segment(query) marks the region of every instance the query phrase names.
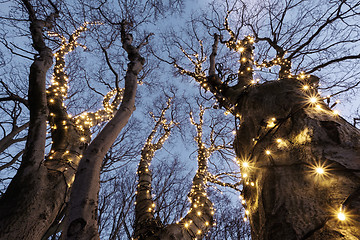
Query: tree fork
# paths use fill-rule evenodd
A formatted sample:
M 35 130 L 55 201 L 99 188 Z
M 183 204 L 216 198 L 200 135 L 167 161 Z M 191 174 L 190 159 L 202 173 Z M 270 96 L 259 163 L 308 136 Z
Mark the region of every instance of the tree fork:
M 125 77 L 125 88 L 122 103 L 114 116 L 106 125 L 91 143 L 84 153 L 84 155 L 80 162 L 71 193 L 66 226 L 63 235 L 66 239 L 82 239 L 86 240 L 93 239 L 99 239 L 97 217 L 98 195 L 100 184 L 100 170 L 103 159 L 106 153 L 116 139 L 118 135 L 129 119 L 135 108 L 135 98 L 137 87 L 137 77 L 146 60 L 139 54 L 139 49 L 133 46 L 133 39 L 131 34 L 126 31 L 127 25 L 123 20 L 121 27 L 121 38 L 124 49 L 128 55 L 129 62 Z
M 28 102 L 29 100 L 30 120 L 28 134 L 25 150 L 19 170 L 10 184 L 7 190 L 0 200 L 0 239 L 25 239 L 31 236 L 35 239 L 40 239 L 56 215 L 63 202 L 64 193 L 66 188 L 65 184 L 62 185 L 58 183 L 63 181 L 61 174 L 57 173 L 50 174 L 42 163 L 44 159 L 46 132 L 47 108 L 46 94 L 45 90 L 46 74 L 53 62 L 52 51 L 46 45 L 43 38 L 43 28 L 52 24 L 36 18 L 34 10 L 31 5 L 27 0 L 22 0 L 29 14 L 30 26 L 34 49 L 39 53 L 36 57 L 30 68 Z M 53 186 L 57 186 L 55 190 Z

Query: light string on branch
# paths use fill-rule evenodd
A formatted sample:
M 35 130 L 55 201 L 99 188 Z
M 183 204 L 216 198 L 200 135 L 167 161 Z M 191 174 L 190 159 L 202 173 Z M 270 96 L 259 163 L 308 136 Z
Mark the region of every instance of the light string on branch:
M 254 61 L 252 44 L 257 41 L 253 37 L 247 36 L 242 40 L 237 40 L 237 35 L 230 29 L 226 18 L 224 25 L 230 36 L 230 40 L 222 41 L 229 49 L 240 53 L 240 66 L 238 74 L 238 80 L 244 84 L 241 91 L 245 92 L 260 81 L 253 79 L 253 66 L 260 68 L 270 68 L 276 65 L 280 66 L 279 77 L 277 80 L 284 79 L 294 79 L 298 80 L 298 91 L 304 100 L 301 109 L 309 109 L 329 115 L 332 118 L 337 119 L 339 112 L 335 109 L 331 109 L 339 102 L 330 105 L 330 95 L 322 98 L 318 92 L 318 78 L 303 72 L 296 74 L 291 74 L 291 61 L 285 58 L 286 51 L 272 60 L 268 61 L 264 60 L 261 64 Z M 187 75 L 195 79 L 205 91 L 211 91 L 221 106 L 225 108 L 225 115 L 231 114 L 235 116 L 236 120 L 241 120 L 241 116 L 238 109 L 237 102 L 228 97 L 234 87 L 230 87 L 225 83 L 221 81 L 221 77 L 215 76 L 215 58 L 218 44 L 220 37 L 215 34 L 214 39 L 213 51 L 210 57 L 210 65 L 209 76 L 206 76 L 205 72 L 202 68 L 202 64 L 206 61 L 205 57 L 199 59 L 193 58 L 182 49 L 185 56 L 194 64 L 195 68 L 194 72 L 185 69 L 175 62 L 174 65 L 179 70 L 181 74 Z M 244 186 L 256 188 L 256 176 L 254 176 L 256 165 L 251 156 L 247 156 L 245 159 L 241 158 L 235 158 L 242 171 L 242 179 Z M 280 148 L 284 148 L 291 142 L 283 138 L 276 138 L 272 141 L 275 147 L 269 146 L 263 150 L 263 154 L 268 158 L 270 162 L 274 162 L 273 155 L 273 149 Z M 276 119 L 276 116 L 268 116 L 266 122 L 266 127 L 268 130 L 264 137 L 267 137 L 272 132 L 277 130 L 286 119 Z M 328 174 L 326 166 L 318 167 L 310 166 L 316 175 L 324 175 Z M 251 210 L 247 208 L 245 197 L 241 195 L 240 198 L 246 210 L 246 214 L 244 220 L 248 219 Z M 347 219 L 343 206 L 341 206 L 337 216 L 340 221 Z M 254 136 L 253 141 L 254 147 L 252 153 L 261 140 L 261 136 Z M 201 50 L 203 48 L 202 42 L 199 42 Z M 236 124 L 235 135 L 237 130 L 238 124 Z M 327 100 L 327 105 L 322 101 Z M 243 80 L 242 76 L 247 76 Z M 229 94 L 224 94 L 227 90 Z M 245 55 L 246 50 L 249 54 Z M 292 117 L 289 114 L 288 118 Z
M 114 115 L 118 107 L 122 100 L 122 96 L 124 89 L 117 90 L 115 89 L 110 91 L 104 96 L 103 103 L 103 108 L 95 112 L 84 112 L 78 116 L 72 116 L 67 110 L 64 101 L 66 100 L 69 88 L 68 84 L 69 78 L 65 70 L 65 57 L 79 46 L 85 49 L 87 47 L 77 42 L 80 34 L 88 30 L 88 25 L 99 25 L 102 23 L 96 22 L 94 23 L 86 22 L 73 32 L 70 36 L 68 40 L 63 36 L 57 33 L 51 32 L 47 34 L 52 37 L 58 37 L 61 41 L 60 48 L 54 53 L 55 63 L 50 84 L 46 91 L 47 95 L 49 113 L 48 118 L 53 141 L 50 152 L 46 158 L 49 166 L 51 161 L 52 169 L 63 172 L 69 169 L 76 169 L 79 162 L 82 157 L 82 149 L 85 148 L 81 145 L 86 145 L 91 139 L 91 135 L 90 128 L 105 121 L 110 120 Z M 67 181 L 70 187 L 74 177 Z M 73 138 L 77 135 L 77 139 Z
M 210 147 L 206 147 L 203 141 L 203 126 L 204 122 L 203 118 L 206 109 L 200 105 L 199 120 L 198 124 L 194 119 L 192 112 L 190 114 L 190 120 L 191 124 L 195 126 L 197 130 L 197 134 L 195 138 L 194 138 L 197 144 L 197 158 L 198 166 L 197 171 L 193 179 L 193 182 L 191 190 L 188 196 L 191 205 L 189 210 L 185 217 L 180 220 L 177 224 L 183 227 L 192 239 L 202 239 L 205 235 L 215 223 L 213 216 L 215 212 L 213 205 L 207 194 L 206 187 L 208 171 L 207 168 L 207 163 L 208 159 L 213 152 L 216 148 L 212 143 Z
M 155 124 L 144 145 L 141 151 L 141 158 L 137 169 L 138 182 L 136 190 L 135 215 L 135 226 L 134 239 L 144 239 L 160 228 L 163 224 L 154 218 L 156 206 L 152 193 L 152 173 L 150 166 L 156 151 L 162 148 L 163 144 L 168 138 L 173 127 L 174 127 L 178 124 L 172 120 L 168 121 L 165 116 L 166 111 L 170 109 L 172 98 L 169 98 L 165 106 L 161 111 L 160 116 L 156 116 L 152 113 L 150 113 L 155 123 Z M 161 129 L 164 131 L 158 136 Z

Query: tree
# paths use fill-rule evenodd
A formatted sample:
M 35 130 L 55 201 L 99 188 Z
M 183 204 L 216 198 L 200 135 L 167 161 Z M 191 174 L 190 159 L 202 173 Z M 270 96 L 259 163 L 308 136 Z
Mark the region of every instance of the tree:
M 59 2 L 36 0 L 22 0 L 18 6 L 13 6 L 6 17 L 1 17 L 2 44 L 12 56 L 18 56 L 31 61 L 28 82 L 24 83 L 12 71 L 27 72 L 14 64 L 10 71 L 3 71 L 0 110 L 6 119 L 1 124 L 3 137 L 0 143 L 2 167 L 16 172 L 0 201 L 0 239 L 26 239 L 29 235 L 34 239 L 60 238 L 71 239 L 99 239 L 100 234 L 115 239 L 122 235 L 139 239 L 245 238 L 249 235 L 239 217 L 250 223 L 252 239 L 360 239 L 359 130 L 340 117 L 333 107 L 338 103 L 332 98 L 357 91 L 359 85 L 358 54 L 360 3 L 355 1 L 297 0 L 262 1 L 255 4 L 229 0 L 211 3 L 207 12 L 190 20 L 183 32 L 176 30 L 168 33 L 161 29 L 165 42 L 162 46 L 155 45 L 160 41 L 153 41 L 151 50 L 146 45 L 151 35 L 148 31 L 166 10 L 181 8 L 181 1 L 168 1 L 174 8 L 168 7 L 161 1 L 93 1 Z M 131 156 L 141 155 L 136 198 L 131 189 L 133 179 L 117 177 L 111 169 L 120 169 L 117 157 L 113 154 L 127 135 L 118 136 L 134 110 L 136 86 L 157 69 L 159 76 L 164 74 L 158 60 L 169 63 L 180 74 L 191 77 L 199 85 L 200 95 L 215 109 L 224 109 L 228 119 L 233 115 L 235 160 L 219 150 L 217 144 L 229 149 L 228 127 L 215 128 L 215 124 L 226 122 L 226 118 L 213 118 L 209 132 L 203 132 L 204 108 L 200 110 L 200 120 L 191 119 L 196 128 L 196 149 L 198 164 L 189 195 L 191 209 L 177 224 L 167 220 L 181 215 L 185 207 L 181 195 L 169 204 L 160 204 L 166 195 L 162 193 L 152 198 L 151 191 L 167 191 L 166 185 L 162 188 L 151 188 L 153 169 L 148 168 L 156 151 L 160 149 L 174 123 L 155 116 L 155 131 L 151 133 L 142 150 L 138 149 L 140 142 L 126 144 Z M 218 196 L 206 188 L 215 184 L 240 191 L 244 212 L 237 208 L 238 218 L 226 212 L 217 215 L 221 222 L 211 230 L 215 212 L 212 205 L 223 205 L 234 200 Z M 100 58 L 87 68 L 82 66 L 79 47 Z M 29 22 L 31 40 L 24 43 L 8 40 L 9 29 L 14 30 L 15 36 L 24 36 Z M 148 95 L 162 94 L 159 83 L 154 76 L 144 84 L 152 90 Z M 180 87 L 193 94 L 194 86 L 182 81 Z M 103 107 L 98 111 L 96 94 L 104 96 Z M 101 203 L 98 208 L 99 185 L 112 187 L 99 192 Z M 0 67 L 8 60 L 6 55 L 0 54 Z M 213 162 L 209 157 L 213 151 L 221 159 Z M 67 89 L 68 84 L 80 86 L 77 90 Z M 113 220 L 111 230 L 106 224 L 109 217 Z M 141 96 L 141 106 L 146 104 L 148 98 Z M 127 174 L 132 168 L 126 165 L 122 173 Z M 161 209 L 176 209 L 163 215 Z M 137 202 L 135 207 L 129 206 L 135 197 Z M 133 218 L 134 225 L 132 230 L 128 220 Z M 125 188 L 118 183 L 128 183 L 130 188 Z M 319 90 L 325 91 L 329 96 L 323 97 Z M 125 89 L 119 88 L 124 77 Z M 186 112 L 178 109 L 180 115 L 187 116 Z M 21 145 L 27 134 L 26 147 Z M 190 132 L 184 126 L 180 132 Z M 47 77 L 52 80 L 46 88 Z M 121 195 L 121 201 L 112 201 Z M 211 167 L 217 170 L 211 175 Z M 108 201 L 116 204 L 107 206 Z M 197 100 L 190 100 L 192 106 Z M 89 80 L 95 76 L 96 82 Z M 87 86 L 90 91 L 82 91 Z M 241 178 L 237 169 L 241 168 Z
M 190 117 L 191 123 L 196 126 L 197 132 L 195 139 L 197 143 L 197 158 L 198 164 L 196 173 L 193 179 L 191 190 L 188 195 L 191 206 L 189 212 L 179 221 L 173 224 L 163 226 L 159 219 L 154 218 L 154 212 L 156 205 L 152 197 L 151 191 L 152 177 L 151 171 L 149 168 L 155 152 L 161 148 L 164 142 L 168 138 L 171 129 L 174 125 L 173 121 L 168 122 L 165 117 L 165 112 L 170 106 L 170 98 L 167 105 L 162 111 L 159 117 L 153 117 L 156 121 L 154 128 L 148 137 L 141 153 L 141 158 L 138 169 L 138 183 L 136 195 L 135 218 L 135 224 L 134 238 L 139 240 L 144 239 L 202 239 L 209 230 L 213 224 L 213 218 L 214 212 L 213 205 L 207 194 L 206 188 L 207 172 L 207 161 L 211 154 L 215 151 L 223 147 L 214 145 L 206 147 L 203 141 L 202 131 L 203 125 L 203 117 L 205 109 L 201 107 L 199 115 L 199 123 L 196 123 L 192 115 Z M 160 126 L 164 129 L 164 133 L 160 135 L 157 140 L 155 136 Z
M 29 15 L 30 27 L 34 49 L 39 53 L 30 68 L 28 101 L 29 106 L 30 118 L 27 142 L 22 161 L 16 175 L 11 182 L 7 190 L 1 197 L 1 228 L 0 232 L 3 239 L 24 239 L 29 235 L 36 239 L 41 239 L 58 214 L 66 208 L 66 203 L 70 193 L 69 188 L 75 189 L 72 193 L 72 202 L 67 210 L 70 214 L 67 218 L 68 225 L 67 238 L 78 237 L 81 230 L 80 238 L 89 239 L 98 235 L 97 224 L 97 196 L 99 189 L 99 177 L 101 164 L 106 153 L 128 120 L 133 110 L 137 83 L 137 76 L 141 70 L 145 60 L 139 53 L 139 47 L 134 47 L 132 35 L 127 31 L 129 23 L 124 20 L 121 24 L 121 39 L 123 48 L 128 54 L 129 62 L 125 77 L 125 89 L 121 91 L 118 87 L 104 98 L 104 109 L 90 114 L 85 113 L 78 117 L 70 117 L 64 105 L 64 101 L 67 91 L 67 82 L 68 78 L 64 70 L 65 62 L 65 55 L 73 50 L 78 45 L 76 41 L 80 33 L 86 30 L 88 22 L 74 32 L 68 40 L 61 36 L 61 47 L 54 55 L 56 59 L 51 86 L 46 90 L 46 74 L 52 65 L 53 54 L 51 49 L 46 45 L 43 35 L 44 28 L 50 29 L 59 12 L 55 5 L 49 1 L 54 13 L 50 14 L 45 20 L 38 19 L 35 10 L 28 0 L 23 2 Z M 50 154 L 44 163 L 47 120 L 50 124 L 53 142 Z M 110 118 L 109 122 L 90 144 L 90 127 Z M 89 184 L 90 188 L 84 189 L 83 183 Z M 114 101 L 110 103 L 111 98 L 116 93 Z M 75 172 L 77 176 L 74 184 Z M 87 202 L 84 207 L 83 201 Z
M 205 15 L 201 20 L 193 20 L 194 39 L 198 40 L 199 50 L 189 43 L 184 47 L 179 39 L 175 42 L 185 56 L 194 66 L 194 71 L 186 70 L 185 63 L 172 53 L 169 63 L 175 66 L 181 74 L 190 76 L 198 82 L 205 91 L 210 91 L 222 107 L 234 116 L 239 125 L 236 131 L 234 146 L 239 164 L 242 169 L 243 190 L 242 195 L 247 214 L 246 219 L 250 220 L 252 239 L 358 239 L 360 235 L 360 221 L 359 214 L 360 188 L 358 172 L 360 167 L 359 142 L 360 132 L 331 109 L 330 96 L 322 98 L 318 90 L 320 78 L 310 74 L 321 69 L 320 76 L 329 71 L 329 66 L 333 67 L 333 73 L 346 61 L 359 59 L 358 49 L 351 45 L 360 39 L 351 32 L 359 32 L 359 27 L 353 24 L 359 17 L 359 1 L 326 3 L 326 7 L 321 7 L 322 1 L 307 5 L 308 1 L 278 1 L 265 3 L 258 8 L 248 10 L 250 7 L 239 1 L 226 1 L 224 20 L 221 19 L 221 7 L 213 3 L 214 18 Z M 207 27 L 208 32 L 212 32 L 213 41 L 211 54 L 206 55 L 204 42 L 199 33 L 197 22 Z M 217 61 L 218 47 L 220 43 L 235 54 L 225 56 L 227 61 L 223 63 Z M 240 65 L 235 75 L 228 72 L 235 68 L 228 60 L 237 57 Z M 357 76 L 358 70 L 346 72 L 347 68 L 342 68 L 337 72 L 339 80 L 342 75 L 352 74 Z M 254 66 L 263 69 L 258 80 L 254 76 Z M 348 83 L 344 90 L 352 89 L 359 84 L 358 80 L 354 83 Z M 333 83 L 326 83 L 334 88 L 344 82 L 344 78 Z M 241 39 L 240 35 L 247 30 L 252 35 Z M 237 14 L 234 21 L 230 22 L 231 14 Z M 254 56 L 254 44 L 259 48 Z

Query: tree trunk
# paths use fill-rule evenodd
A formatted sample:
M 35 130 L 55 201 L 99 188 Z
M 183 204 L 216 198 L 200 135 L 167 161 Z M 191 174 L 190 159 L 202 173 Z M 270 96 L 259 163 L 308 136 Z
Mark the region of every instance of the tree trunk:
M 242 122 L 237 132 L 234 144 L 239 163 L 248 162 L 249 166 L 243 165 L 242 170 L 244 185 L 243 196 L 251 226 L 253 240 L 282 239 L 324 239 L 328 240 L 337 239 L 360 239 L 360 131 L 347 122 L 332 111 L 316 96 L 317 90 L 311 87 L 307 90 L 301 87 L 308 83 L 293 79 L 285 79 L 248 87 L 238 98 L 236 109 L 236 113 L 240 113 Z M 344 210 L 346 219 L 342 221 L 337 217 L 340 209 Z M 309 100 L 311 96 L 318 98 Z
M 56 215 L 64 200 L 66 185 L 61 183 L 63 182 L 62 176 L 58 173 L 48 173 L 46 167 L 42 164 L 44 160 L 44 156 L 46 135 L 47 105 L 45 87 L 46 72 L 52 65 L 52 51 L 44 45 L 42 39 L 42 29 L 44 26 L 42 21 L 34 20 L 31 24 L 30 29 L 33 37 L 34 47 L 39 53 L 39 57 L 36 58 L 30 68 L 29 83 L 29 99 L 30 121 L 26 146 L 21 165 L 14 178 L 11 182 L 7 190 L 0 200 L 0 239 L 28 239 L 30 235 L 32 239 L 40 239 Z
M 99 239 L 97 216 L 98 212 L 98 195 L 100 187 L 100 169 L 105 155 L 118 136 L 122 129 L 127 123 L 135 108 L 135 99 L 137 87 L 138 75 L 143 67 L 145 60 L 139 53 L 139 48 L 132 46 L 132 35 L 125 31 L 125 23 L 123 23 L 121 33 L 123 48 L 128 54 L 129 63 L 125 78 L 125 88 L 122 103 L 114 116 L 106 125 L 91 143 L 84 153 L 84 155 L 80 162 L 74 183 L 72 188 L 68 212 L 63 237 L 68 240 L 82 240 Z

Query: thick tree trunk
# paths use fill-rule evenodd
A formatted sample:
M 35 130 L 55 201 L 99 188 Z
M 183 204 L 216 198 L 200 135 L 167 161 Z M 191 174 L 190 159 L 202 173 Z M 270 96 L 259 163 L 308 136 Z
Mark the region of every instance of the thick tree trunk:
M 284 239 L 324 239 L 328 240 L 337 239 L 360 239 L 360 131 L 335 114 L 321 101 L 309 103 L 309 95 L 316 95 L 316 89 L 303 90 L 302 86 L 306 83 L 293 79 L 285 79 L 250 87 L 238 97 L 236 112 L 241 114 L 242 123 L 237 133 L 234 145 L 240 162 L 245 161 L 250 164 L 242 168 L 244 183 L 243 195 L 251 226 L 253 240 Z M 346 220 L 340 221 L 336 215 L 342 205 L 345 212 Z M 320 167 L 325 171 L 321 173 Z
M 57 214 L 57 211 L 63 203 L 66 186 L 65 184 L 60 184 L 62 177 L 57 173 L 49 174 L 43 164 L 45 147 L 46 133 L 47 105 L 45 87 L 46 72 L 52 65 L 52 51 L 44 45 L 42 38 L 42 29 L 44 25 L 43 21 L 34 20 L 31 24 L 30 29 L 33 37 L 34 47 L 39 53 L 39 57 L 36 58 L 30 69 L 29 84 L 29 99 L 30 121 L 26 147 L 20 168 L 5 193 L 0 200 L 0 239 L 28 239 L 30 235 L 32 239 L 40 239 Z

